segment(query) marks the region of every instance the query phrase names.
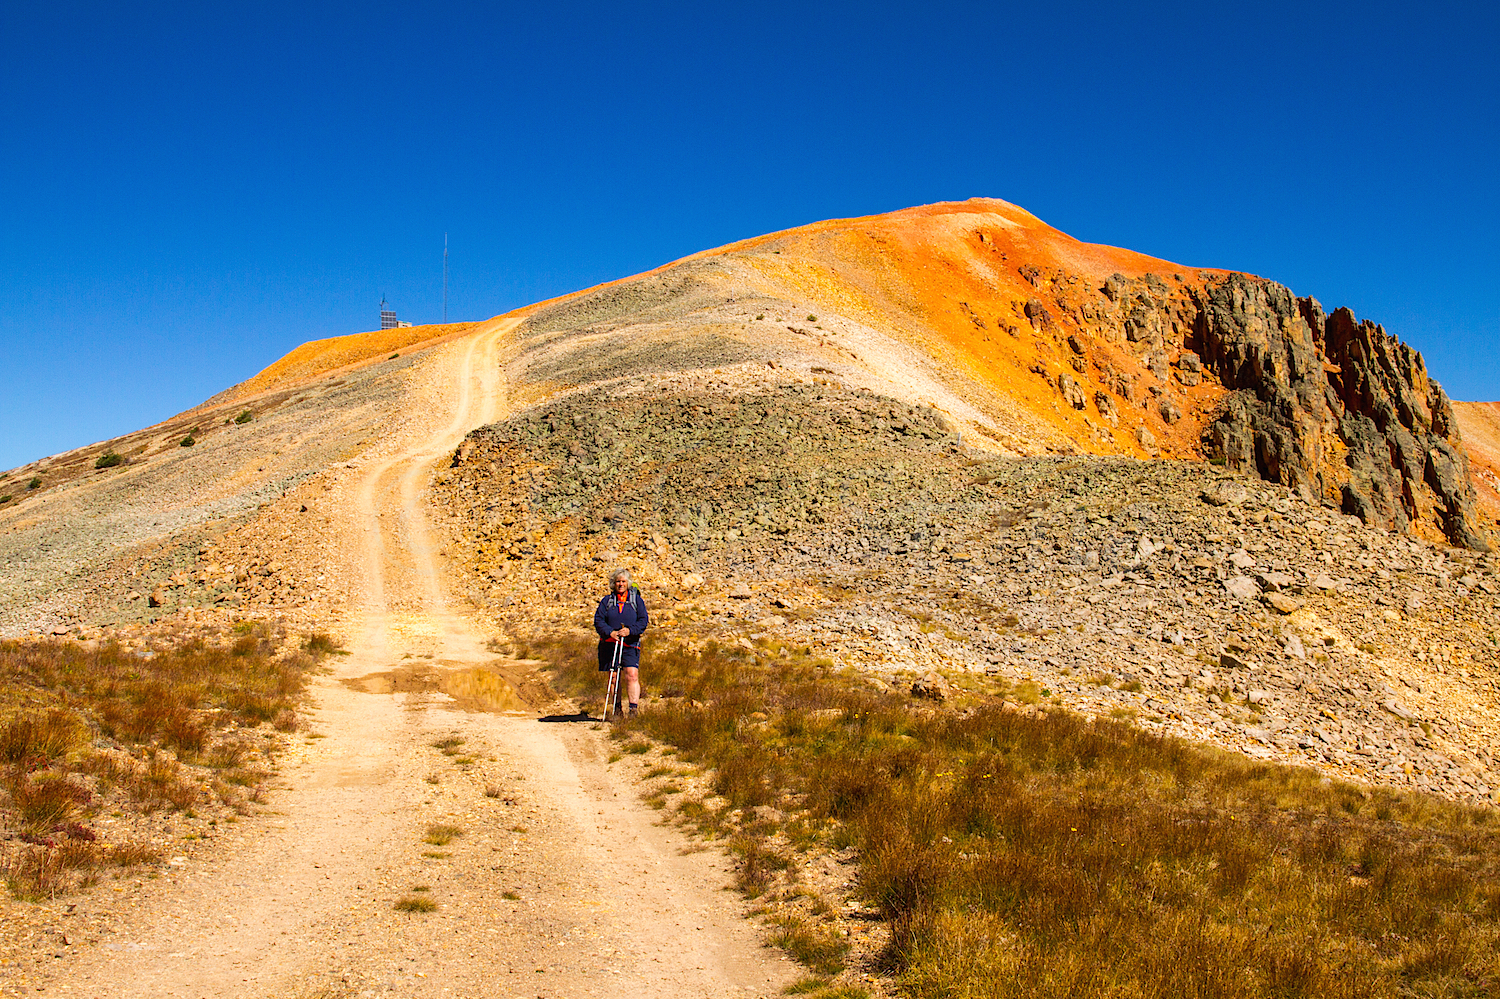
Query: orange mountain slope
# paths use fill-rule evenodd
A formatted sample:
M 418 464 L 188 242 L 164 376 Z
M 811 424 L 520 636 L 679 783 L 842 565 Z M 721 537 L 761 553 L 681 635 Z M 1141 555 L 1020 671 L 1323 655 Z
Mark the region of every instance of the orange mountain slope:
M 289 387 L 341 368 L 364 361 L 387 357 L 392 352 L 429 345 L 464 333 L 480 324 L 472 322 L 384 329 L 310 341 L 300 345 L 255 375 L 209 400 L 210 405 L 235 401 L 261 393 Z
M 1172 379 L 1169 374 L 1187 329 L 1168 328 L 1137 336 L 1130 319 L 1139 295 L 1150 295 L 1157 313 L 1187 315 L 1187 294 L 1226 271 L 1193 269 L 1124 249 L 1080 242 L 1018 207 L 993 198 L 917 207 L 880 216 L 822 222 L 737 243 L 686 259 L 722 255 L 751 263 L 770 289 L 895 335 L 930 354 L 992 399 L 1015 402 L 1077 449 L 1093 453 L 1193 455 L 1204 424 L 1224 390 L 1209 378 Z M 1171 401 L 1170 422 L 1160 414 L 1163 400 Z M 986 398 L 967 400 L 986 410 Z M 1151 371 L 1149 352 L 1161 354 Z M 1110 279 L 1126 279 L 1116 290 Z
M 1170 423 L 1160 415 L 1161 367 L 1154 376 L 1142 356 L 1147 342 L 1129 343 L 1123 331 L 1130 302 L 1111 302 L 1101 290 L 1113 275 L 1160 282 L 1158 300 L 1168 307 L 1208 277 L 1226 273 L 1191 269 L 1129 250 L 1082 242 L 1052 228 L 1021 208 L 995 198 L 910 208 L 885 215 L 824 221 L 707 250 L 643 273 L 515 310 L 506 316 L 519 317 L 615 286 L 638 282 L 711 257 L 746 265 L 735 269 L 737 281 L 754 287 L 726 287 L 726 295 L 761 293 L 843 316 L 925 352 L 953 377 L 966 401 L 994 419 L 977 428 L 1010 450 L 1029 452 L 1052 450 L 1173 456 L 1194 456 L 1202 426 L 1223 390 L 1209 379 L 1191 387 L 1168 381 L 1173 405 L 1185 418 Z M 474 324 L 454 324 L 362 333 L 304 343 L 256 375 L 209 401 L 226 403 L 305 382 L 335 370 L 462 334 Z M 1159 335 L 1153 343 L 1159 351 L 1171 347 Z
M 1470 458 L 1472 478 L 1481 510 L 1491 525 L 1500 526 L 1500 402 L 1456 402 L 1453 407 L 1463 439 L 1463 445 Z

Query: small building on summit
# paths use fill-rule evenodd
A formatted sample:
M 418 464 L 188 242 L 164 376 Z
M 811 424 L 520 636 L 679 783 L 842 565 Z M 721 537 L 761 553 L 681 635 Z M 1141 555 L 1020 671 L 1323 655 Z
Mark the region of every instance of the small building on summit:
M 383 296 L 380 305 L 380 317 L 381 321 L 380 330 L 411 327 L 412 323 L 399 320 L 395 311 L 387 308 L 387 303 Z

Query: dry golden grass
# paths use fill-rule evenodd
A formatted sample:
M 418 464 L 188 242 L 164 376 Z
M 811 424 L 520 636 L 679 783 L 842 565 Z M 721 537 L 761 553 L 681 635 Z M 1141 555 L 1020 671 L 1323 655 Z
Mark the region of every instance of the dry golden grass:
M 287 729 L 315 657 L 305 652 L 279 654 L 267 629 L 241 630 L 228 644 L 211 644 L 200 639 L 144 657 L 110 644 L 93 650 L 72 642 L 0 642 L 0 784 L 4 828 L 14 839 L 0 860 L 11 894 L 25 898 L 46 898 L 88 879 L 67 877 L 69 871 L 89 871 L 105 865 L 128 866 L 160 859 L 153 848 L 130 843 L 100 844 L 90 822 L 104 801 L 146 813 L 160 809 L 187 810 L 209 801 L 205 780 L 222 801 L 238 801 L 237 788 L 260 784 L 267 773 L 249 757 L 257 750 L 240 731 L 268 722 Z
M 432 824 L 427 827 L 423 838 L 423 842 L 433 845 L 441 846 L 446 845 L 454 839 L 463 835 L 463 828 L 447 824 Z
M 746 892 L 763 891 L 784 861 L 769 839 L 800 849 L 855 847 L 859 858 L 858 895 L 881 911 L 892 930 L 884 964 L 909 996 L 1254 997 L 1481 996 L 1500 990 L 1500 826 L 1495 813 L 1425 796 L 1331 782 L 1311 771 L 1254 761 L 1104 720 L 1093 722 L 1059 711 L 1039 717 L 986 704 L 968 714 L 911 706 L 902 695 L 875 692 L 855 677 L 799 661 L 773 665 L 743 650 L 710 646 L 699 654 L 672 647 L 653 654 L 645 672 L 652 686 L 679 694 L 616 729 L 623 740 L 645 734 L 676 747 L 682 759 L 711 768 L 721 808 L 684 801 L 677 814 L 731 840 Z M 586 640 L 541 650 L 557 664 L 558 685 L 580 693 L 598 685 Z M 748 820 L 760 805 L 774 806 L 784 818 Z
M 418 895 L 409 895 L 401 898 L 393 905 L 396 911 L 404 912 L 425 913 L 436 911 L 439 906 L 432 899 Z

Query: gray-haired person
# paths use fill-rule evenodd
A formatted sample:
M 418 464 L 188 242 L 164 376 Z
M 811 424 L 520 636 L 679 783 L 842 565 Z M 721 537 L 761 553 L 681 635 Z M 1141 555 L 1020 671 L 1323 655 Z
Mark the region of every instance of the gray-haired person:
M 610 575 L 611 591 L 601 599 L 594 617 L 594 626 L 600 638 L 598 649 L 599 671 L 606 672 L 615 667 L 617 651 L 621 674 L 620 695 L 628 695 L 629 715 L 637 714 L 640 691 L 639 673 L 641 637 L 649 625 L 649 616 L 645 602 L 637 588 L 631 584 L 630 574 L 621 568 Z M 607 714 L 611 706 L 606 704 L 605 709 Z

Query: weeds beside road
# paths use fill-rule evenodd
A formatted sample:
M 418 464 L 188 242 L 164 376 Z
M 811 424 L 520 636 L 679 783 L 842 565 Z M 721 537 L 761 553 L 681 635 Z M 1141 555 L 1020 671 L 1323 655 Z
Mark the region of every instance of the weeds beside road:
M 858 858 L 857 895 L 891 924 L 883 965 L 912 996 L 1360 996 L 1474 996 L 1491 994 L 1500 982 L 1500 825 L 1494 813 L 1422 795 L 1332 782 L 1309 770 L 1253 761 L 1115 723 L 1002 703 L 1003 689 L 959 708 L 930 708 L 803 657 L 710 644 L 699 652 L 676 646 L 653 652 L 648 681 L 667 697 L 616 730 L 622 737 L 639 732 L 674 747 L 682 761 L 712 768 L 714 798 L 678 801 L 676 812 L 711 836 L 727 836 L 740 861 L 740 885 L 752 896 L 798 874 L 798 855 L 853 848 Z M 561 688 L 598 697 L 591 643 L 581 639 L 536 650 L 553 659 Z M 780 930 L 808 966 L 834 973 L 845 945 L 812 917 Z
M 267 760 L 277 744 L 261 726 L 289 732 L 297 726 L 296 708 L 310 669 L 333 645 L 325 636 L 313 636 L 300 651 L 280 651 L 276 635 L 264 626 L 243 625 L 219 645 L 197 638 L 143 657 L 111 644 L 91 649 L 73 642 L 0 642 L 0 785 L 7 842 L 0 846 L 0 873 L 14 897 L 40 899 L 94 882 L 102 868 L 131 866 L 161 859 L 159 848 L 149 842 L 105 837 L 95 820 L 104 812 L 116 819 L 155 812 L 243 806 L 268 774 Z

